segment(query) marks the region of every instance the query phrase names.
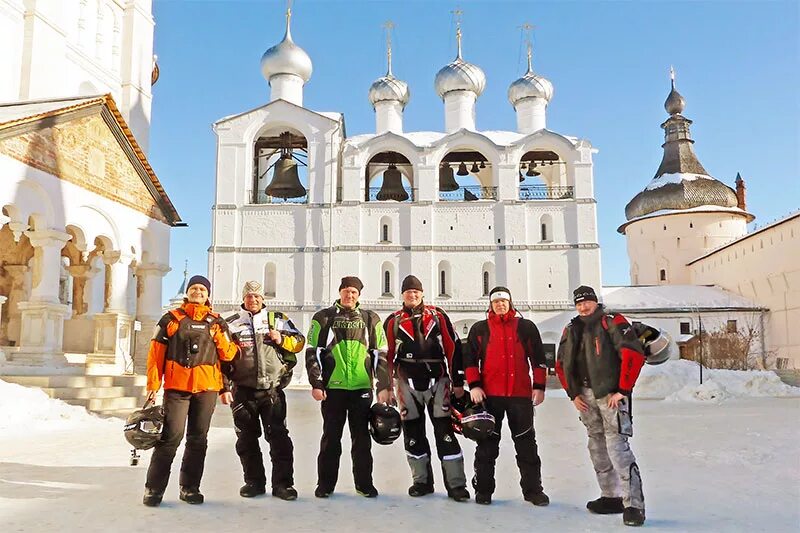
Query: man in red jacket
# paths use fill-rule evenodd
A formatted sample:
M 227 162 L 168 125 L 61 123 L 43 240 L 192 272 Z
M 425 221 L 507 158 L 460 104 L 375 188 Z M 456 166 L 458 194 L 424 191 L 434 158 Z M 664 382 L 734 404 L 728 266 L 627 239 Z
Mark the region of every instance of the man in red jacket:
M 478 442 L 475 456 L 473 485 L 476 491 L 475 502 L 481 504 L 490 504 L 495 487 L 495 463 L 499 453 L 503 417 L 507 416 L 516 452 L 516 457 L 521 479 L 520 484 L 525 500 L 537 506 L 549 505 L 549 498 L 543 491 L 541 480 L 541 466 L 533 424 L 533 407 L 544 401 L 546 374 L 545 355 L 539 331 L 533 322 L 524 318 L 514 309 L 509 288 L 495 287 L 490 293 L 490 308 L 487 319 L 473 324 L 468 336 L 468 347 L 464 356 L 465 373 L 473 403 L 484 403 L 487 411 L 495 417 L 495 430 L 489 437 Z

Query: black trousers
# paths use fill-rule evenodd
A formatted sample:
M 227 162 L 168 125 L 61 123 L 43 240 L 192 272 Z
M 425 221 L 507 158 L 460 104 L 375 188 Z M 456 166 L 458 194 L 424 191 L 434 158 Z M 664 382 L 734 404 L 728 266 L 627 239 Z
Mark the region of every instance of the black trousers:
M 245 483 L 265 488 L 266 478 L 264 463 L 259 443 L 262 431 L 270 448 L 270 457 L 272 465 L 271 483 L 273 488 L 290 487 L 294 484 L 293 477 L 293 446 L 286 423 L 286 398 L 283 390 L 260 390 L 247 387 L 235 386 L 233 403 L 234 421 L 237 436 L 236 449 L 243 468 Z
M 478 493 L 492 494 L 495 489 L 495 464 L 498 456 L 501 437 L 502 421 L 507 417 L 516 453 L 516 460 L 521 476 L 520 485 L 524 495 L 542 492 L 541 473 L 541 461 L 539 457 L 533 424 L 533 405 L 530 398 L 507 397 L 488 397 L 484 402 L 488 412 L 495 417 L 495 430 L 489 437 L 478 442 L 475 456 L 473 486 Z
M 372 398 L 372 391 L 368 389 L 358 390 L 348 390 L 329 389 L 325 391 L 327 396 L 321 403 L 321 410 L 323 418 L 323 431 L 318 458 L 318 486 L 328 492 L 332 492 L 336 486 L 342 447 L 341 442 L 345 421 L 348 422 L 351 439 L 351 453 L 354 481 L 356 488 L 367 488 L 372 486 L 373 459 L 371 453 L 371 439 L 368 428 Z
M 180 472 L 179 485 L 183 487 L 199 489 L 203 473 L 207 446 L 207 436 L 218 395 L 217 391 L 194 393 L 175 390 L 166 390 L 164 396 L 165 422 L 161 439 L 154 449 L 147 474 L 146 488 L 161 492 L 165 491 L 169 479 L 172 461 L 186 432 L 186 442 Z

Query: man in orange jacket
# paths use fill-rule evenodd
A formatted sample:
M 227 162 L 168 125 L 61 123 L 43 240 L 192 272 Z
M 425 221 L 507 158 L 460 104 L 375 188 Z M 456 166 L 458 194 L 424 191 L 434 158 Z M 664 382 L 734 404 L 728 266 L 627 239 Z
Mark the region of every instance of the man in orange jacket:
M 163 381 L 165 422 L 162 437 L 154 449 L 148 471 L 143 504 L 154 508 L 160 504 L 169 479 L 171 465 L 186 430 L 186 443 L 180 473 L 180 499 L 191 504 L 201 504 L 205 500 L 199 488 L 202 477 L 207 446 L 207 435 L 219 392 L 223 388 L 220 361 L 231 361 L 237 353 L 237 346 L 230 340 L 226 322 L 211 310 L 209 299 L 211 284 L 204 276 L 196 275 L 189 279 L 186 299 L 182 306 L 165 314 L 159 322 L 156 333 L 150 344 L 147 365 L 147 379 L 148 400 L 153 400 Z

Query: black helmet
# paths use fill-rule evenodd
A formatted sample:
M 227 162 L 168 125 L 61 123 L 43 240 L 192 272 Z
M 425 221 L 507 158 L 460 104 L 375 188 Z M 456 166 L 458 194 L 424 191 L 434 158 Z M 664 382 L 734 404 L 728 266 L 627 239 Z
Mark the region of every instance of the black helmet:
M 376 403 L 371 408 L 369 424 L 369 432 L 375 442 L 382 445 L 388 445 L 394 442 L 401 434 L 401 416 L 397 409 L 389 405 L 382 403 Z
M 487 437 L 493 432 L 495 425 L 495 418 L 488 412 L 482 404 L 475 404 L 470 401 L 468 394 L 460 399 L 451 398 L 451 415 L 453 430 L 467 438 L 478 441 Z
M 124 434 L 126 439 L 135 449 L 146 450 L 154 447 L 161 438 L 164 422 L 164 411 L 162 406 L 154 406 L 137 410 L 128 416 L 124 428 Z
M 644 347 L 644 352 L 647 364 L 654 365 L 658 365 L 670 359 L 672 342 L 670 336 L 664 331 L 642 323 L 641 328 L 636 331 Z
M 487 412 L 485 408 L 481 403 L 467 408 L 464 412 L 461 418 L 461 427 L 464 437 L 477 441 L 487 438 L 495 430 L 495 420 L 494 416 Z

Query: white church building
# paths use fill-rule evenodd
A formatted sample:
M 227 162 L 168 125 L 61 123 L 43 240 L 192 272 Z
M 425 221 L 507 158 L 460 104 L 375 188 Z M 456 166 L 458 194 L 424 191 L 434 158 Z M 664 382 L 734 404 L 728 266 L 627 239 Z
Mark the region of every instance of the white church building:
M 459 334 L 464 335 L 471 324 L 485 316 L 488 292 L 495 284 L 508 286 L 520 311 L 540 322 L 572 310 L 571 289 L 582 283 L 600 286 L 600 265 L 592 159 L 595 151 L 587 140 L 547 130 L 546 111 L 554 92 L 551 82 L 533 71 L 529 46 L 527 73 L 511 83 L 507 94 L 518 118 L 514 131 L 477 131 L 475 105 L 487 82 L 483 70 L 463 58 L 461 26 L 456 32 L 458 55 L 435 75 L 434 86 L 443 103 L 443 131 L 405 131 L 402 114 L 411 97 L 408 85 L 393 74 L 389 44 L 386 74 L 374 81 L 367 94 L 375 112 L 375 132 L 347 137 L 342 113 L 313 111 L 303 105 L 303 88 L 312 75 L 312 60 L 292 39 L 288 12 L 284 39 L 264 53 L 260 67 L 272 90 L 268 104 L 215 122 L 218 159 L 209 265 L 218 309 L 238 307 L 243 283 L 250 279 L 263 281 L 269 307 L 288 312 L 306 328 L 314 312 L 337 299 L 340 277 L 357 274 L 365 284 L 361 304 L 385 316 L 400 305 L 400 284 L 405 275 L 416 274 L 424 284 L 426 302 L 443 307 L 450 315 Z M 558 319 L 542 332 L 552 351 L 564 324 Z
M 0 194 L 0 376 L 65 373 L 117 375 L 144 368 L 148 337 L 161 314 L 163 276 L 169 271 L 170 229 L 183 223 L 146 158 L 153 84 L 158 77 L 152 50 L 154 25 L 150 0 L 86 0 L 71 2 L 52 0 L 0 0 L 0 103 Z

